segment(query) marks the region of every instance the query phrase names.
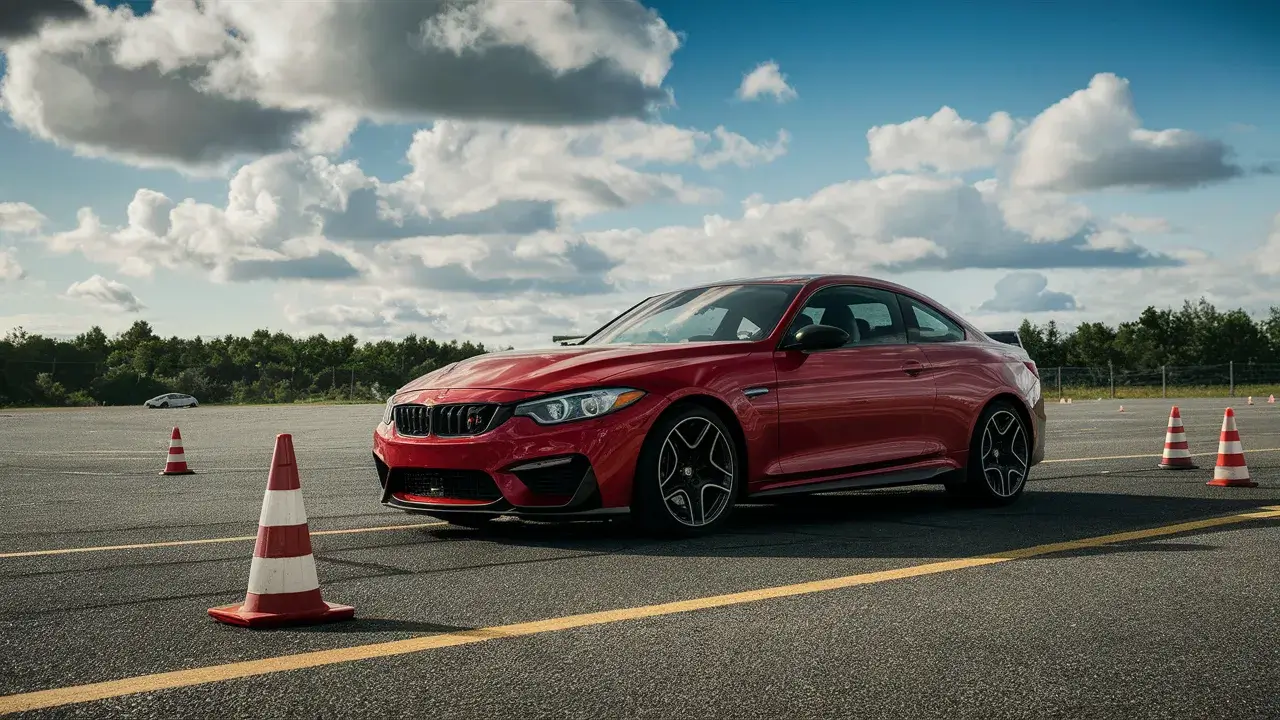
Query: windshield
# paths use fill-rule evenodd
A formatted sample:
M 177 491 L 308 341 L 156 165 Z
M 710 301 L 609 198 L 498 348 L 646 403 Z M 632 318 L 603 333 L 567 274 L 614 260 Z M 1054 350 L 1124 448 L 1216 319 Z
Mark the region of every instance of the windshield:
M 801 285 L 768 283 L 704 287 L 676 292 L 651 298 L 638 305 L 581 344 L 647 344 L 658 343 L 755 341 L 766 337 L 774 328 L 800 289 Z

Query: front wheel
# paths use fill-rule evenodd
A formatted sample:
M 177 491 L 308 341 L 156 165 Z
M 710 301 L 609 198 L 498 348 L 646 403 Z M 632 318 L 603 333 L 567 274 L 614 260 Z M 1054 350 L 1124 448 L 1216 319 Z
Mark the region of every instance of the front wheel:
M 713 532 L 723 525 L 731 515 L 742 478 L 742 462 L 729 428 L 716 414 L 703 407 L 691 406 L 661 418 L 650 431 L 640 452 L 634 487 L 634 516 L 638 524 L 646 530 L 665 535 L 689 536 Z
M 1024 491 L 1030 467 L 1031 440 L 1023 417 L 1010 402 L 1001 400 L 987 406 L 976 425 L 970 448 L 968 466 L 964 484 L 956 489 L 985 504 L 1006 505 L 1016 500 Z

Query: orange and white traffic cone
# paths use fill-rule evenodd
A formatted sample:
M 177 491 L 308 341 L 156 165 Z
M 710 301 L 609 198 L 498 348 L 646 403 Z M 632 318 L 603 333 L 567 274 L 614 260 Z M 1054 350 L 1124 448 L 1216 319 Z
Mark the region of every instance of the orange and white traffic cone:
M 1157 466 L 1164 469 L 1197 469 L 1192 459 L 1179 409 L 1175 404 L 1172 409 L 1169 417 L 1161 463 Z
M 1225 412 L 1220 437 L 1218 455 L 1213 478 L 1207 484 L 1213 486 L 1236 487 L 1257 487 L 1257 483 L 1251 480 L 1245 459 L 1239 433 L 1236 426 L 1233 409 L 1228 407 Z
M 352 619 L 354 607 L 326 602 L 323 598 L 319 585 L 291 435 L 278 434 L 260 517 L 258 533 L 249 575 L 247 592 L 243 603 L 210 608 L 207 614 L 221 622 L 248 627 L 259 627 L 285 624 L 316 623 Z
M 1252 396 L 1248 396 L 1247 401 L 1247 405 L 1252 405 L 1254 404 Z
M 185 453 L 179 428 L 175 426 L 172 431 L 165 469 L 158 473 L 162 476 L 169 475 L 185 475 L 194 474 L 194 471 L 189 468 L 185 460 Z
M 1275 399 L 1275 395 L 1271 394 L 1268 399 L 1268 404 L 1275 404 L 1276 400 Z

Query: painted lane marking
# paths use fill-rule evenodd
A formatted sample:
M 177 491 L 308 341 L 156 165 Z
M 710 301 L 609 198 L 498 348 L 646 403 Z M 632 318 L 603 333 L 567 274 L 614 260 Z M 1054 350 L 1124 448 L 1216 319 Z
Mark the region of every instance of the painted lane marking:
M 1043 460 L 1041 464 L 1079 462 L 1102 460 L 1134 459 L 1151 458 L 1159 459 L 1163 456 L 1159 453 L 1153 454 L 1143 454 L 1074 458 Z M 1280 452 L 1280 448 L 1264 448 L 1262 449 L 1249 449 L 1245 451 L 1245 455 L 1276 452 Z M 1215 456 L 1219 453 L 1215 450 L 1210 452 L 1192 453 L 1190 457 Z
M 1280 518 L 1280 506 L 1266 506 L 1250 512 L 1012 550 L 983 555 L 834 578 L 646 606 L 610 610 L 479 629 L 420 636 L 407 639 L 194 668 L 95 683 L 0 696 L 0 714 L 55 707 L 301 669 L 407 654 L 498 639 L 514 638 L 781 598 L 924 576 L 1062 552 L 1146 539 L 1250 521 Z
M 257 541 L 257 535 L 245 536 L 212 538 L 105 546 L 96 546 L 0 553 L 0 558 L 13 558 L 91 552 L 114 551 L 236 542 Z M 450 524 L 446 522 L 430 522 L 426 523 L 380 526 L 349 529 L 310 531 L 310 536 L 354 534 L 358 533 L 415 529 L 440 526 Z

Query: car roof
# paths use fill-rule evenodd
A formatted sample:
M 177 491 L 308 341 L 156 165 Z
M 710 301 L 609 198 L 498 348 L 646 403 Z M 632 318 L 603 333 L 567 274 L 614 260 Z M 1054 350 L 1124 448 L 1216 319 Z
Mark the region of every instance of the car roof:
M 845 274 L 793 274 L 736 278 L 708 282 L 681 288 L 677 291 L 706 287 L 746 284 L 788 284 L 819 285 L 849 283 L 864 284 L 928 299 L 917 290 L 875 277 Z

